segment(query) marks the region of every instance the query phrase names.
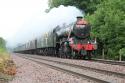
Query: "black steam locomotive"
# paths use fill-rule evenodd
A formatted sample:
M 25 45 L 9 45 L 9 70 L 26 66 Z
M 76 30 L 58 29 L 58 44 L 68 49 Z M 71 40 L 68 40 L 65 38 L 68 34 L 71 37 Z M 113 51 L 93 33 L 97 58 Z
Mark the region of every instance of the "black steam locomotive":
M 69 58 L 86 58 L 91 59 L 92 53 L 92 51 L 96 50 L 97 48 L 96 40 L 92 40 L 90 37 L 90 33 L 91 27 L 88 22 L 81 17 L 77 17 L 77 21 L 74 23 L 67 26 L 60 27 L 60 26 L 55 27 L 53 30 L 45 34 L 40 37 L 30 41 L 24 44 L 19 46 L 14 49 L 14 52 L 21 53 L 34 54 L 38 54 L 48 56 L 53 56 Z

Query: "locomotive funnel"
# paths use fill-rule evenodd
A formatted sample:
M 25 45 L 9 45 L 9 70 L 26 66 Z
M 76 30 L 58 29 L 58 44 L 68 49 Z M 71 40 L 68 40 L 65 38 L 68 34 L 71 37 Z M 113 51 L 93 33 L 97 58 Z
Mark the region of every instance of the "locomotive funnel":
M 83 17 L 82 16 L 78 16 L 77 19 L 77 21 L 82 19 Z

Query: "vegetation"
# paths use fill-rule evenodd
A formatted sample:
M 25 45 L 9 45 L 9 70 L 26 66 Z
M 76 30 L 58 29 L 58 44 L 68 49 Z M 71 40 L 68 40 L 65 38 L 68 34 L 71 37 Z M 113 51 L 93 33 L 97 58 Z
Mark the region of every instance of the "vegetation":
M 97 6 L 97 10 L 93 13 L 95 14 L 89 15 L 89 13 L 86 17 L 90 22 L 93 28 L 92 32 L 94 33 L 99 40 L 100 43 L 102 48 L 100 49 L 104 49 L 106 56 L 105 58 L 114 59 L 118 59 L 119 57 L 119 53 L 120 49 L 121 49 L 125 48 L 125 20 L 125 1 L 123 0 L 106 0 L 104 1 L 100 4 Z M 124 51 L 123 49 L 122 51 Z
M 11 79 L 12 79 L 12 74 L 13 76 L 16 72 L 16 68 L 14 63 L 10 58 L 10 56 L 6 49 L 6 43 L 4 39 L 2 38 L 0 38 L 0 78 L 1 76 L 0 82 L 6 82 Z
M 0 38 L 0 63 L 3 63 L 1 62 L 10 58 L 9 54 L 7 52 L 6 47 L 6 43 L 4 39 L 2 38 Z
M 119 54 L 121 54 L 123 59 L 125 60 L 125 0 L 50 0 L 49 4 L 50 6 L 50 8 L 56 7 L 60 5 L 63 5 L 67 6 L 68 5 L 75 6 L 80 9 L 84 10 L 86 14 L 85 18 L 89 21 L 92 26 L 92 32 L 93 36 L 97 38 L 98 42 L 99 49 L 97 54 L 101 55 L 103 51 L 104 55 L 105 53 L 105 58 L 110 59 L 119 59 Z

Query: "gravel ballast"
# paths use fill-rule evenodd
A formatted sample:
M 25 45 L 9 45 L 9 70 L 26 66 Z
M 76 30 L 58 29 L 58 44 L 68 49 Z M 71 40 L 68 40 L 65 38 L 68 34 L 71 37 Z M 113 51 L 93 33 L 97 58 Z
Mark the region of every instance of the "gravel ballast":
M 61 68 L 75 72 L 85 75 L 96 78 L 102 80 L 103 80 L 109 83 L 125 83 L 125 79 L 121 78 L 118 78 L 114 76 L 110 75 L 105 75 L 101 73 L 99 73 L 85 69 L 74 67 L 66 65 L 64 65 L 57 63 L 44 60 L 31 58 L 34 60 L 39 62 L 46 63 L 50 65 L 54 65 L 53 66 Z M 100 83 L 100 82 L 99 81 L 99 83 Z M 102 83 L 102 82 L 101 81 L 101 83 Z M 103 83 L 104 83 L 104 82 L 103 81 Z
M 8 83 L 92 83 L 92 81 L 85 79 L 80 78 L 70 74 L 55 70 L 48 67 L 47 66 L 38 64 L 30 60 L 25 59 L 20 57 L 13 54 L 12 57 L 17 67 L 17 74 L 16 74 L 14 79 Z
M 41 56 L 37 56 L 37 57 L 45 59 L 56 60 L 57 61 L 69 63 L 83 66 L 88 67 L 94 68 L 98 69 L 111 71 L 125 74 L 125 66 L 116 65 L 108 64 L 101 63 L 97 62 L 90 61 L 82 60 L 68 59 L 65 59 L 53 57 Z M 34 56 L 33 54 L 32 56 Z

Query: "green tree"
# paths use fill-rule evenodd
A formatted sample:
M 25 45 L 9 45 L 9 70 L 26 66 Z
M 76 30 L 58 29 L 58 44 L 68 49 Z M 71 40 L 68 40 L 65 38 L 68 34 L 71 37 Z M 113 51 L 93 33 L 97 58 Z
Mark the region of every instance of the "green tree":
M 86 17 L 90 22 L 93 28 L 92 29 L 92 33 L 96 35 L 95 36 L 99 39 L 99 45 L 101 42 L 102 48 L 106 49 L 105 50 L 105 54 L 108 55 L 105 57 L 111 58 L 118 59 L 119 51 L 121 48 L 125 48 L 124 43 L 125 45 L 125 0 L 106 0 L 102 2 L 102 3 L 97 6 L 97 11 L 95 11 L 93 15 L 89 15 L 89 13 Z

